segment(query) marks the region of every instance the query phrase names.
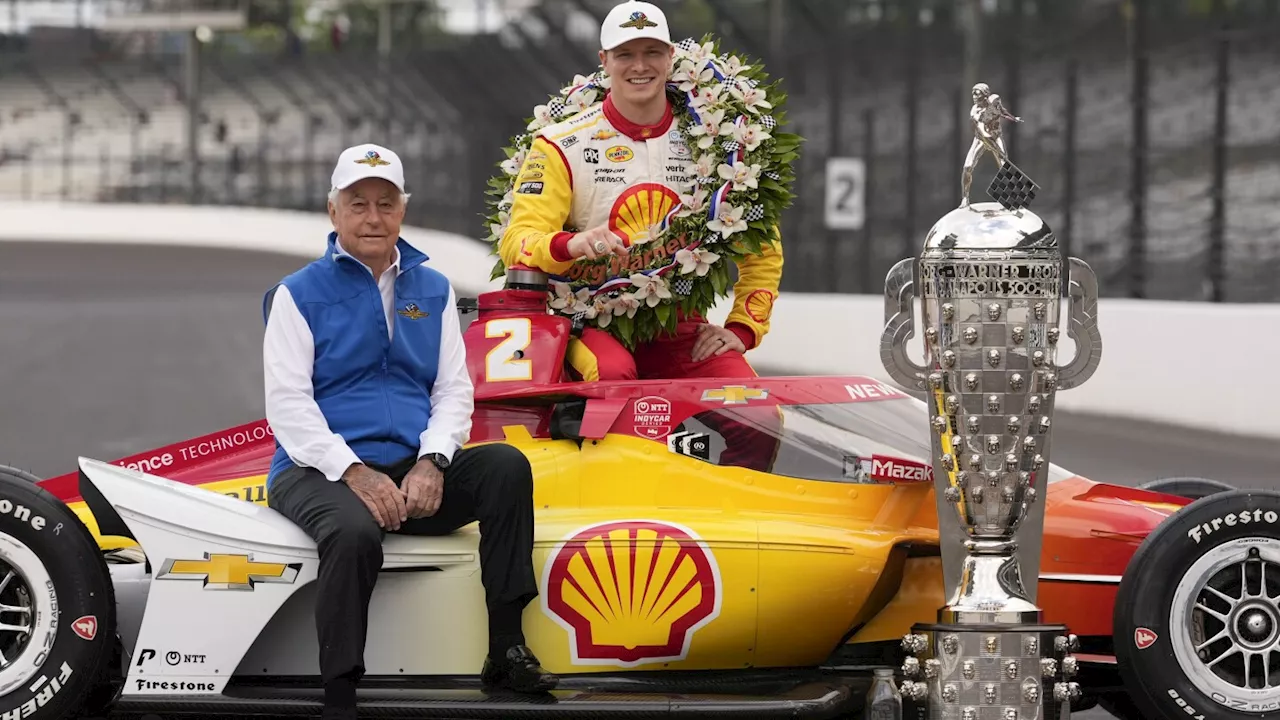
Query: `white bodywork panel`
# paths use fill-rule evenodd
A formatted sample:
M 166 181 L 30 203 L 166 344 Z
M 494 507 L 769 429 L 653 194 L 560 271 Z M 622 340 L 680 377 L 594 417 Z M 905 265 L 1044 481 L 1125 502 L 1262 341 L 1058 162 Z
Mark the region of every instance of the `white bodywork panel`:
M 317 558 L 315 543 L 298 527 L 276 511 L 201 488 L 82 457 L 80 467 L 128 527 L 152 565 L 149 579 L 138 565 L 112 566 L 112 577 L 120 593 L 120 636 L 131 653 L 122 695 L 219 694 L 234 674 L 318 675 L 318 655 L 313 608 Z M 386 536 L 383 568 L 371 604 L 366 656 L 367 674 L 474 674 L 480 671 L 487 645 L 487 615 L 480 578 L 477 532 L 474 525 L 446 537 Z

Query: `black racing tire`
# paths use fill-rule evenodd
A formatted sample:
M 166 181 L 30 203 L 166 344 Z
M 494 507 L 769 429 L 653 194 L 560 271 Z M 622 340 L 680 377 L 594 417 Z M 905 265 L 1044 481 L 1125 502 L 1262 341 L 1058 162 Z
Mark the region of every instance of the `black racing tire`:
M 0 629 L 0 650 L 11 663 L 0 669 L 0 718 L 8 713 L 37 720 L 77 717 L 81 711 L 99 711 L 91 705 L 101 701 L 105 677 L 117 651 L 115 589 L 94 537 L 71 509 L 43 488 L 6 468 L 0 475 L 0 604 L 32 607 L 32 613 L 3 612 L 3 623 L 25 622 L 31 626 L 26 637 Z
M 1260 658 L 1254 665 L 1252 689 L 1240 687 L 1244 668 L 1239 651 L 1209 670 L 1205 657 L 1196 655 L 1195 647 L 1224 633 L 1228 633 L 1203 649 L 1210 661 L 1230 649 L 1244 647 L 1237 638 L 1255 641 L 1259 648 L 1280 639 L 1280 613 L 1274 600 L 1249 598 L 1240 591 L 1242 574 L 1249 592 L 1259 591 L 1260 563 L 1267 562 L 1263 595 L 1280 595 L 1280 492 L 1253 490 L 1234 490 L 1198 499 L 1169 517 L 1146 538 L 1130 561 L 1119 587 L 1112 617 L 1115 653 L 1125 688 L 1145 717 L 1196 720 L 1255 720 L 1280 717 L 1280 692 L 1257 683 L 1263 665 Z M 1194 608 L 1202 602 L 1228 619 L 1226 624 Z M 1231 604 L 1212 590 L 1244 598 Z M 1270 660 L 1273 676 L 1280 660 L 1280 653 L 1273 653 Z
M 1193 500 L 1224 492 L 1229 492 L 1238 489 L 1223 482 L 1205 478 L 1193 477 L 1168 477 L 1150 481 L 1139 486 L 1140 489 L 1163 493 L 1188 498 Z
M 19 481 L 35 484 L 41 482 L 41 479 L 33 474 L 20 469 L 5 465 L 0 465 L 0 478 L 10 478 Z

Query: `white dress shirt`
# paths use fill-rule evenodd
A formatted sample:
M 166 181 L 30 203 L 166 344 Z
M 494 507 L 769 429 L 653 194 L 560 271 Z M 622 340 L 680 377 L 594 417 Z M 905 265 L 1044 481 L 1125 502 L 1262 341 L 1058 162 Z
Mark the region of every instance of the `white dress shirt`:
M 342 437 L 332 431 L 314 398 L 312 380 L 314 357 L 313 336 L 286 286 L 280 285 L 275 292 L 264 335 L 264 379 L 266 418 L 281 446 L 295 463 L 320 470 L 329 481 L 337 481 L 350 466 L 361 462 Z M 418 458 L 430 453 L 439 453 L 450 459 L 469 439 L 474 401 L 474 389 L 468 373 L 454 290 L 450 287 L 449 296 L 443 312 L 437 378 L 430 394 L 432 403 L 428 427 L 421 432 Z M 377 279 L 390 336 L 394 334 L 394 281 L 400 274 L 400 255 L 397 247 L 391 266 Z M 354 259 L 336 243 L 337 253 Z

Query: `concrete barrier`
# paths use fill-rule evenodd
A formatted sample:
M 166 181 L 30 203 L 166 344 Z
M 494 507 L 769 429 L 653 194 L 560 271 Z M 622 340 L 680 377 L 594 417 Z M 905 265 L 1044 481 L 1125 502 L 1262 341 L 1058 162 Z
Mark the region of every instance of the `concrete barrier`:
M 1102 363 L 1092 380 L 1059 396 L 1059 408 L 1078 412 L 1140 419 L 1245 436 L 1280 437 L 1280 424 L 1270 410 L 1270 400 L 1248 374 L 1280 354 L 1280 306 L 1102 299 L 1098 305 L 1103 344 Z M 0 240 L 183 245 L 267 252 L 316 257 L 331 226 L 324 214 L 245 208 L 0 202 Z M 805 375 L 863 373 L 888 381 L 879 357 L 879 338 L 885 315 L 880 296 L 784 293 L 776 304 L 770 335 L 748 357 L 762 372 Z M 485 244 L 462 236 L 418 228 L 405 228 L 403 236 L 430 256 L 432 264 L 451 278 L 459 294 L 472 296 L 501 285 L 487 279 L 494 260 Z M 1059 363 L 1068 362 L 1075 351 L 1064 328 Z M 711 315 L 712 321 L 723 321 L 731 306 L 725 301 Z M 914 357 L 922 359 L 919 337 L 915 337 Z

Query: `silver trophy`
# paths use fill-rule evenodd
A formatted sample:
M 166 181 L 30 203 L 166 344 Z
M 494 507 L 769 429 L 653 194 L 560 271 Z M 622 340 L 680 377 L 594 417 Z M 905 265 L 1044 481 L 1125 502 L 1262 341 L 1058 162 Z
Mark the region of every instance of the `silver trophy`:
M 990 89 L 981 84 L 974 88 L 975 145 L 992 150 L 1000 167 L 987 192 L 998 202 L 968 203 L 968 187 L 977 152 L 971 152 L 963 174 L 963 203 L 932 226 L 919 257 L 900 260 L 886 276 L 886 323 L 881 345 L 882 360 L 891 376 L 904 386 L 927 394 L 946 598 L 936 624 L 917 624 L 902 642 L 907 654 L 903 698 L 927 706 L 929 719 L 1033 720 L 1070 717 L 1070 700 L 1081 695 L 1075 677 L 1077 640 L 1064 626 L 1046 625 L 1036 601 L 1055 393 L 1084 383 L 1100 363 L 1101 343 L 1096 321 L 1097 287 L 1092 269 L 1079 259 L 1062 257 L 1053 230 L 1028 208 L 1037 186 L 1004 155 L 998 125 L 1004 108 L 992 108 Z M 1066 367 L 1056 364 L 1062 297 L 1070 297 L 1068 334 L 1077 347 L 1073 360 Z M 907 356 L 906 343 L 915 333 L 913 314 L 916 293 L 920 294 L 926 363 L 919 366 Z M 996 113 L 994 132 L 987 115 Z

